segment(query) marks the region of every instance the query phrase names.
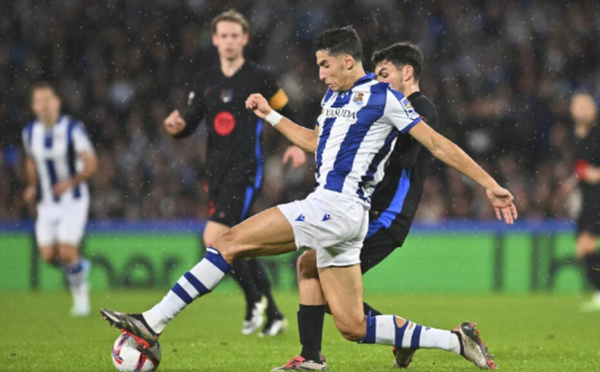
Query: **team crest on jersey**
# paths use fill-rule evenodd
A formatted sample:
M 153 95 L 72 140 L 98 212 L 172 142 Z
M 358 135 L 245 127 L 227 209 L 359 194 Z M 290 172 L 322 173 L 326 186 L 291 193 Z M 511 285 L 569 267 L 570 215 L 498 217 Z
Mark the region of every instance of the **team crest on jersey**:
M 222 102 L 227 103 L 231 102 L 233 98 L 233 89 L 222 89 L 220 95 Z
M 356 103 L 360 105 L 364 104 L 364 93 L 357 93 L 353 101 Z

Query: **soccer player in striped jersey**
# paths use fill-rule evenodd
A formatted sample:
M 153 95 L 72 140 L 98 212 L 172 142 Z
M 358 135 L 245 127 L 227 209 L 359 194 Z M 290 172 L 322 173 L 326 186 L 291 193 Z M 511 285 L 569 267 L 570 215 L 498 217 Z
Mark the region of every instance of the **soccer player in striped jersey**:
M 90 263 L 79 255 L 79 246 L 84 234 L 89 211 L 90 195 L 86 180 L 97 171 L 97 161 L 93 147 L 81 122 L 60 112 L 61 101 L 52 85 L 46 82 L 38 82 L 31 88 L 31 103 L 36 119 L 26 125 L 23 131 L 23 140 L 26 156 L 25 162 L 27 181 L 24 197 L 27 203 L 33 204 L 37 203 L 37 216 L 35 226 L 35 234 L 40 256 L 46 262 L 62 268 L 68 281 L 73 297 L 73 306 L 70 313 L 74 316 L 89 316 L 90 308 L 87 278 L 90 267 Z
M 399 134 L 386 168 L 384 177 L 373 193 L 369 218 L 369 228 L 360 255 L 361 273 L 365 273 L 378 264 L 398 247 L 402 246 L 412 224 L 423 190 L 423 186 L 432 156 L 424 147 L 409 134 Z M 438 114 L 435 106 L 431 100 L 420 92 L 419 81 L 425 60 L 420 49 L 415 45 L 406 42 L 395 44 L 374 53 L 372 61 L 375 66 L 375 73 L 379 81 L 389 83 L 392 88 L 400 92 L 409 100 L 410 104 L 424 121 L 433 128 L 438 128 Z M 328 370 L 328 366 L 321 354 L 321 349 L 324 315 L 326 311 L 326 305 L 305 305 L 301 304 L 297 315 L 300 340 L 302 347 L 301 353 L 273 371 L 298 370 Z M 315 251 L 307 250 L 298 260 L 297 265 L 299 292 L 304 293 L 312 291 L 321 292 L 318 280 Z M 408 348 L 394 348 L 395 362 L 396 367 L 406 368 L 411 361 L 415 350 Z M 365 303 L 365 315 L 381 315 L 381 313 Z
M 360 251 L 369 226 L 368 211 L 373 190 L 383 176 L 384 168 L 399 132 L 410 134 L 438 158 L 462 172 L 484 188 L 498 218 L 512 224 L 517 216 L 512 196 L 458 147 L 423 122 L 402 94 L 391 89 L 388 84 L 376 82 L 374 74 L 365 73 L 362 63 L 362 44 L 354 29 L 347 27 L 325 31 L 316 38 L 315 46 L 320 78 L 330 87 L 322 100 L 322 111 L 317 120 L 317 128 L 311 130 L 298 125 L 274 111 L 260 94 L 251 94 L 245 105 L 301 148 L 316 155 L 316 188 L 306 199 L 277 206 L 253 216 L 219 236 L 204 258 L 194 267 L 184 274 L 160 302 L 146 312 L 133 315 L 102 308 L 101 314 L 113 326 L 129 332 L 144 346 L 154 345 L 169 322 L 195 299 L 211 292 L 231 269 L 231 263 L 240 258 L 282 254 L 301 249 L 314 249 L 322 292 L 309 299 L 301 297 L 301 303 L 312 305 L 328 304 L 337 327 L 346 339 L 364 344 L 376 343 L 401 347 L 407 343 L 415 348 L 437 348 L 463 355 L 481 368 L 496 368 L 471 323 L 463 323 L 453 331 L 425 327 L 393 315 L 364 316 L 362 279 L 360 268 Z

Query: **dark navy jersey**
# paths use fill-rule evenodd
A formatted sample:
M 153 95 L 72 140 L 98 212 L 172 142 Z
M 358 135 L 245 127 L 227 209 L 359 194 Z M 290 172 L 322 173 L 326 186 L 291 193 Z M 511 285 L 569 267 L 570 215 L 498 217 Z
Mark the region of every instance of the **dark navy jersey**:
M 367 237 L 382 229 L 388 229 L 397 241 L 399 246 L 402 245 L 409 231 L 422 195 L 425 180 L 432 157 L 428 150 L 424 147 L 408 133 L 399 134 L 393 151 L 386 166 L 384 179 L 377 185 L 372 197 L 369 231 Z M 438 113 L 435 106 L 431 100 L 420 92 L 416 92 L 407 97 L 411 105 L 426 123 L 435 129 L 439 129 Z
M 245 101 L 251 93 L 260 93 L 265 97 L 273 108 L 289 117 L 288 99 L 284 91 L 280 89 L 272 74 L 247 60 L 238 71 L 231 77 L 224 76 L 219 65 L 199 75 L 197 79 L 189 84 L 188 108 L 185 114 L 186 127 L 176 138 L 187 137 L 194 132 L 200 122 L 204 119 L 208 128 L 207 155 L 207 177 L 211 185 L 222 185 L 223 183 L 248 184 L 260 187 L 262 176 L 262 151 L 261 140 L 264 123 L 252 111 L 245 109 Z
M 585 137 L 581 138 L 576 138 L 575 143 L 575 159 L 578 161 L 584 161 L 590 165 L 596 167 L 600 167 L 600 125 L 595 124 Z M 583 207 L 593 207 L 593 210 L 600 211 L 600 185 L 596 184 L 594 185 L 580 180 L 579 185 L 582 192 L 583 202 Z

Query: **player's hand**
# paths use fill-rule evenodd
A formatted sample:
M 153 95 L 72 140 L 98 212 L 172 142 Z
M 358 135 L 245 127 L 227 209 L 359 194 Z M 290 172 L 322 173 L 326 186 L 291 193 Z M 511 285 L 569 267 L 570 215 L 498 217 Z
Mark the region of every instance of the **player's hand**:
M 185 121 L 180 114 L 178 110 L 174 110 L 164 121 L 164 126 L 167 132 L 171 135 L 175 135 L 179 133 L 184 129 L 186 124 Z
M 32 205 L 35 203 L 37 195 L 37 190 L 36 186 L 29 186 L 24 190 L 23 197 L 26 203 Z
M 510 225 L 514 224 L 514 220 L 518 218 L 517 210 L 513 202 L 514 198 L 511 193 L 507 190 L 501 187 L 495 187 L 497 188 L 487 189 L 486 192 L 487 196 L 495 210 L 495 213 L 498 220 L 504 219 L 505 222 Z
M 246 101 L 246 108 L 253 111 L 253 113 L 259 117 L 259 118 L 264 119 L 272 110 L 268 102 L 261 94 L 256 93 L 249 96 Z
M 54 197 L 58 197 L 62 195 L 63 193 L 67 191 L 73 187 L 71 181 L 61 181 L 57 183 L 56 183 L 53 188 L 53 195 Z
M 292 165 L 295 170 L 300 167 L 306 163 L 306 154 L 300 147 L 293 145 L 287 148 L 283 156 L 283 164 L 287 164 L 289 160 L 292 160 Z

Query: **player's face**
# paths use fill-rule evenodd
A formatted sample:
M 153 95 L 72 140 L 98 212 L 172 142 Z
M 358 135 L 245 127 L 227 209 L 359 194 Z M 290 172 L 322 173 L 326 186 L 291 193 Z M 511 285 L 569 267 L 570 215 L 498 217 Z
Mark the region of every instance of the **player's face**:
M 572 100 L 570 107 L 570 112 L 574 121 L 577 123 L 590 123 L 596 120 L 597 112 L 597 107 L 592 97 L 586 94 L 580 94 L 575 96 Z
M 337 56 L 332 56 L 326 51 L 317 51 L 316 55 L 317 63 L 319 67 L 319 77 L 333 92 L 344 91 L 348 89 L 348 83 L 346 80 L 347 70 L 345 67 L 345 58 L 343 55 Z
M 46 123 L 52 123 L 57 120 L 61 104 L 60 98 L 56 95 L 52 89 L 46 88 L 40 88 L 33 91 L 32 102 L 32 109 L 35 115 L 41 120 Z
M 242 27 L 239 23 L 228 21 L 221 21 L 216 26 L 216 31 L 212 36 L 213 44 L 217 49 L 220 57 L 228 59 L 236 59 L 242 56 L 244 48 L 248 42 L 248 33 L 244 33 Z
M 382 82 L 389 83 L 392 89 L 403 92 L 404 88 L 404 85 L 401 72 L 393 63 L 387 61 L 383 61 L 376 66 L 375 71 L 376 76 L 378 81 Z

